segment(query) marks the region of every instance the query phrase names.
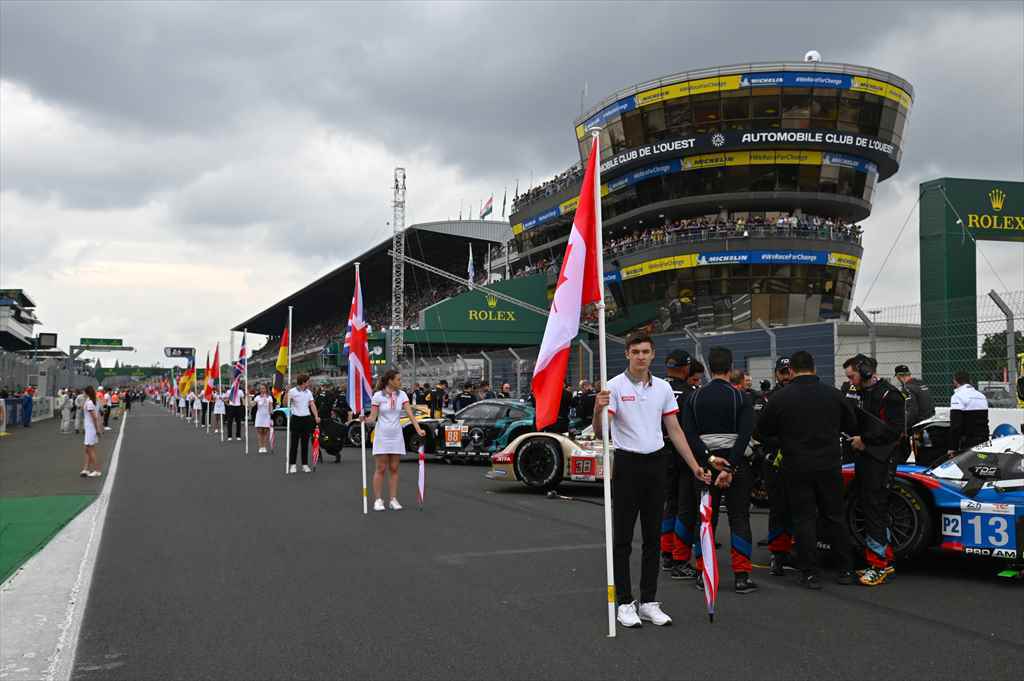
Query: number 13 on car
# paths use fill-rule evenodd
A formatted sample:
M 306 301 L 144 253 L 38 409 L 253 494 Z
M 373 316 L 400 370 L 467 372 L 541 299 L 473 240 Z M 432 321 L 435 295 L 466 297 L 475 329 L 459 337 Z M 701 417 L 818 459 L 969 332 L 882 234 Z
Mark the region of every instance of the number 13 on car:
M 949 535 L 955 535 L 958 529 L 965 552 L 973 552 L 997 556 L 1004 553 L 1015 554 L 1017 546 L 1017 535 L 1015 505 L 982 503 L 963 500 L 961 504 L 961 512 L 959 520 L 954 516 L 943 516 L 943 533 Z M 957 519 L 959 527 L 951 527 Z

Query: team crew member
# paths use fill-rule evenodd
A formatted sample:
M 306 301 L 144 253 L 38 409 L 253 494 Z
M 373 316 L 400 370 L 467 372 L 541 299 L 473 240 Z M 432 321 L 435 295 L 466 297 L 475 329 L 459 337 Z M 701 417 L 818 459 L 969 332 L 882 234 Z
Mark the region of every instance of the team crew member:
M 660 545 L 662 570 L 670 571 L 676 567 L 675 553 L 677 542 L 685 544 L 685 556 L 679 560 L 688 567 L 690 545 L 692 544 L 692 536 L 688 537 L 678 521 L 680 492 L 680 478 L 683 467 L 680 458 L 669 456 L 667 460 L 667 473 L 664 508 L 662 518 Z M 678 406 L 680 398 L 691 393 L 691 387 L 688 382 L 691 357 L 686 350 L 678 348 L 670 352 L 666 360 L 666 373 L 668 382 Z M 683 476 L 687 489 L 693 489 L 688 474 Z M 677 523 L 681 531 L 677 541 Z
M 675 580 L 695 580 L 699 572 L 690 563 L 696 542 L 697 526 L 699 515 L 700 496 L 698 487 L 686 476 L 680 475 L 677 487 L 678 508 L 673 528 L 674 540 L 670 577 Z M 683 413 L 686 403 L 699 389 L 703 382 L 706 367 L 699 361 L 691 359 L 688 366 L 688 377 L 685 381 L 685 387 L 677 397 L 677 405 L 680 410 L 676 417 L 683 428 Z M 717 516 L 714 520 L 717 526 Z
M 790 366 L 795 374 L 787 385 L 772 392 L 759 417 L 758 432 L 781 446 L 781 480 L 785 486 L 788 509 L 792 514 L 796 534 L 797 564 L 802 574 L 801 584 L 810 589 L 821 589 L 817 571 L 817 523 L 820 517 L 828 526 L 832 541 L 833 553 L 839 561 L 838 584 L 853 584 L 850 541 L 845 522 L 843 495 L 841 433 L 853 433 L 858 431 L 854 410 L 839 390 L 822 384 L 816 375 L 813 358 L 808 352 L 800 351 L 793 355 Z M 775 574 L 775 556 L 773 552 L 772 574 Z
M 759 414 L 770 399 L 789 383 L 794 377 L 790 357 L 780 357 L 775 364 L 776 386 L 755 404 L 755 437 L 765 450 L 764 474 L 768 495 L 769 510 L 768 535 L 768 547 L 771 554 L 769 569 L 771 575 L 781 577 L 784 573 L 784 566 L 793 547 L 793 522 L 789 512 L 785 484 L 782 478 L 783 454 L 780 441 L 775 436 L 762 432 L 759 427 Z
M 972 386 L 969 374 L 961 370 L 954 374 L 954 391 L 950 404 L 950 416 L 949 457 L 953 456 L 960 451 L 989 440 L 988 409 L 987 398 Z
M 609 381 L 607 387 L 596 396 L 593 423 L 595 433 L 603 433 L 603 408 L 608 407 L 610 432 L 615 456 L 612 476 L 613 554 L 618 622 L 626 627 L 637 627 L 644 619 L 660 626 L 672 621 L 655 600 L 657 593 L 660 518 L 664 501 L 667 465 L 662 425 L 676 451 L 697 478 L 710 482 L 710 474 L 705 473 L 696 462 L 676 417 L 678 406 L 668 382 L 651 375 L 649 369 L 655 353 L 654 343 L 649 335 L 638 331 L 626 339 L 627 370 Z M 639 514 L 642 535 L 641 590 L 639 605 L 632 597 L 629 559 L 636 520 Z
M 725 347 L 713 347 L 708 357 L 712 381 L 689 399 L 683 412 L 684 429 L 691 447 L 700 462 L 720 470 L 711 489 L 711 504 L 716 516 L 723 496 L 727 504 L 731 538 L 731 552 L 735 592 L 743 594 L 755 592 L 758 587 L 750 578 L 752 545 L 749 509 L 752 475 L 746 454 L 753 429 L 753 404 L 749 397 L 732 386 L 729 381 L 732 365 L 732 352 Z M 697 570 L 701 571 L 702 563 L 698 545 Z M 702 579 L 698 574 L 697 587 L 703 589 Z
M 259 446 L 258 453 L 268 453 L 270 430 L 273 426 L 272 419 L 273 401 L 273 397 L 270 395 L 266 384 L 259 384 L 259 393 L 254 399 L 256 406 L 255 420 L 254 427 L 255 425 Z
M 851 444 L 856 453 L 855 472 L 861 508 L 864 514 L 865 532 L 865 556 L 869 567 L 860 573 L 859 582 L 867 587 L 881 585 L 893 574 L 889 498 L 889 492 L 895 472 L 896 460 L 901 436 L 905 429 L 905 402 L 901 393 L 885 380 L 877 376 L 877 362 L 872 358 L 859 354 L 843 362 L 849 383 L 846 396 L 863 411 L 858 416 L 860 435 L 853 436 Z
M 96 404 L 97 398 L 95 390 L 92 386 L 86 386 L 85 391 L 86 399 L 83 406 L 84 416 L 84 464 L 80 477 L 98 477 L 102 474 L 98 468 L 95 448 L 98 443 L 101 426 L 99 414 Z
M 388 482 L 390 497 L 388 508 L 395 511 L 403 509 L 397 498 L 399 463 L 406 450 L 401 417 L 403 413 L 408 417 L 418 435 L 422 438 L 425 434 L 416 417 L 407 395 L 401 388 L 401 375 L 397 370 L 389 369 L 383 375 L 371 400 L 371 415 L 364 421 L 369 424 L 378 423 L 374 433 L 373 452 L 375 467 L 373 486 L 375 496 L 374 511 L 385 511 L 385 506 L 382 497 L 382 492 L 385 469 L 390 473 Z
M 895 369 L 895 378 L 899 381 L 896 385 L 904 396 L 905 402 L 905 430 L 901 444 L 899 462 L 903 464 L 909 457 L 911 447 L 909 430 L 916 424 L 934 416 L 934 406 L 927 386 L 913 377 L 907 365 L 898 365 Z
M 427 393 L 427 399 L 430 409 L 431 418 L 444 418 L 443 410 L 447 399 L 447 391 L 448 385 L 446 380 L 440 380 L 432 390 Z
M 297 386 L 290 389 L 287 394 L 287 403 L 290 409 L 290 423 L 291 437 L 289 459 L 290 464 L 289 473 L 296 473 L 296 466 L 298 450 L 301 443 L 302 457 L 302 472 L 307 473 L 311 472 L 308 463 L 309 440 L 313 430 L 314 419 L 317 425 L 320 421 L 313 395 L 309 388 L 309 376 L 303 373 L 297 376 Z
M 243 398 L 244 396 L 243 391 L 240 386 L 234 393 L 233 398 L 229 389 L 225 394 L 227 401 L 227 439 L 241 440 L 241 432 L 244 413 Z

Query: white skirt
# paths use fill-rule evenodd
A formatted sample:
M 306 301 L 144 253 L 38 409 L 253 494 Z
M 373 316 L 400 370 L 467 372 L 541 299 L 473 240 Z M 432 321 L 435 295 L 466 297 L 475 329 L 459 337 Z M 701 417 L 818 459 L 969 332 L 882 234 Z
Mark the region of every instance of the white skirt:
M 223 415 L 226 413 L 225 406 L 223 403 L 216 403 L 214 407 L 214 415 Z
M 271 416 L 258 410 L 255 417 L 255 421 L 254 425 L 258 428 L 268 428 L 272 427 L 272 423 Z
M 404 455 L 405 451 L 405 444 L 402 429 L 384 429 L 378 428 L 374 430 L 372 452 L 374 456 L 387 454 L 394 455 Z
M 95 446 L 98 442 L 98 436 L 96 432 L 90 432 L 86 431 L 84 439 L 84 446 Z

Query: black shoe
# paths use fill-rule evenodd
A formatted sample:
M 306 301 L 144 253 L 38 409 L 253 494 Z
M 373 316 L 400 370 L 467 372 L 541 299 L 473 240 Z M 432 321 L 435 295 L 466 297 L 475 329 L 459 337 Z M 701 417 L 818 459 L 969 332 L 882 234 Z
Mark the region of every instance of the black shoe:
M 698 572 L 695 581 L 695 588 L 700 591 L 704 591 L 704 581 L 702 573 Z
M 772 553 L 770 560 L 770 575 L 778 577 L 784 576 L 784 572 L 785 558 L 783 554 L 779 553 Z
M 736 573 L 735 580 L 734 589 L 736 593 L 743 594 L 752 593 L 758 591 L 758 585 L 749 579 L 749 573 Z
M 661 553 L 661 570 L 668 572 L 672 571 L 676 564 L 671 553 Z
M 671 571 L 670 578 L 674 580 L 683 580 L 683 581 L 696 579 L 698 577 L 698 573 L 696 569 L 686 562 L 679 561 Z
M 760 547 L 765 547 L 769 545 L 770 541 L 768 537 L 766 537 L 759 540 L 758 539 L 757 545 Z
M 841 570 L 838 574 L 835 580 L 837 584 L 844 585 L 853 585 L 856 581 L 856 577 L 851 570 Z
M 812 573 L 808 573 L 803 575 L 800 582 L 801 585 L 811 590 L 820 590 L 822 587 L 820 581 L 816 575 Z

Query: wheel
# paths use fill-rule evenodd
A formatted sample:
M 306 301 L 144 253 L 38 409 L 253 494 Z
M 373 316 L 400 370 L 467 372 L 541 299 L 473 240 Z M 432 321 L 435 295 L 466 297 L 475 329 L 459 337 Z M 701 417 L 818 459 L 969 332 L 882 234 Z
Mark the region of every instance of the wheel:
M 274 413 L 272 416 L 273 423 L 275 428 L 285 428 L 287 425 L 287 419 L 284 414 L 279 412 L 280 413 Z
M 353 447 L 361 447 L 362 439 L 362 429 L 359 421 L 354 421 L 348 425 L 347 438 Z
M 910 483 L 896 478 L 889 497 L 893 554 L 897 560 L 915 556 L 928 547 L 932 537 L 933 520 L 931 511 L 921 494 Z M 858 548 L 863 549 L 865 545 L 864 532 L 864 517 L 858 501 L 856 483 L 850 489 L 846 504 L 846 518 L 853 545 Z
M 403 428 L 403 434 L 406 450 L 413 452 L 417 452 L 421 444 L 425 444 L 425 438 L 419 436 L 410 423 Z
M 544 437 L 533 437 L 524 441 L 517 449 L 514 461 L 516 474 L 519 479 L 530 488 L 542 491 L 547 491 L 556 488 L 561 481 L 563 476 L 564 464 L 561 450 L 557 443 L 550 438 Z

